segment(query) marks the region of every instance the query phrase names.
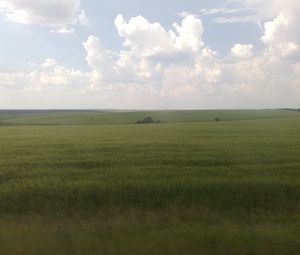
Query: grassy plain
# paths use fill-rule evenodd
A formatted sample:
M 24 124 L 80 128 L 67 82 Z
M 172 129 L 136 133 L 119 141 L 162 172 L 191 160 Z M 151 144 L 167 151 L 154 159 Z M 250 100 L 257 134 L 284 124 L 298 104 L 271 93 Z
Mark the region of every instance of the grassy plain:
M 16 126 L 0 126 L 0 254 L 58 254 L 105 254 L 109 255 L 146 254 L 280 254 L 298 254 L 300 247 L 300 118 L 297 112 L 282 111 L 266 116 L 266 112 L 247 118 L 240 112 L 230 111 L 230 116 L 235 115 L 246 121 L 231 117 L 235 121 L 205 122 L 205 118 L 197 119 L 202 122 L 167 123 L 148 125 L 90 125 L 86 121 L 86 114 L 81 114 L 84 121 L 78 121 L 80 113 L 76 115 L 77 125 L 66 125 L 60 117 L 49 126 L 36 120 L 37 115 L 20 117 L 10 115 L 10 119 L 19 119 Z M 213 112 L 208 119 L 213 119 L 217 114 Z M 224 120 L 227 113 L 217 116 Z
M 183 110 L 161 111 L 81 111 L 58 111 L 51 110 L 47 111 L 7 111 L 1 114 L 0 110 L 0 121 L 2 118 L 2 124 L 11 125 L 69 125 L 114 124 L 132 124 L 139 120 L 141 120 L 148 116 L 150 116 L 157 120 L 168 123 L 189 122 L 207 122 L 214 121 L 216 117 L 223 121 L 243 120 L 280 118 L 295 117 L 299 116 L 299 112 L 284 110 Z

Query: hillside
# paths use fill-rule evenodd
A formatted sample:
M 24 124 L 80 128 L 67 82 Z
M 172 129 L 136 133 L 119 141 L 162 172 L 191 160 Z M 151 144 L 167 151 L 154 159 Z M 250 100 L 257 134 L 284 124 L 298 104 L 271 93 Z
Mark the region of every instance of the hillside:
M 156 120 L 169 123 L 180 122 L 209 122 L 213 121 L 217 118 L 222 121 L 245 120 L 265 119 L 286 118 L 300 116 L 299 111 L 279 110 L 185 110 L 163 111 L 99 111 L 85 110 L 80 111 L 78 110 L 70 111 L 63 110 L 59 111 L 8 111 L 0 112 L 1 125 L 88 125 L 111 124 L 132 124 L 141 119 L 150 116 Z

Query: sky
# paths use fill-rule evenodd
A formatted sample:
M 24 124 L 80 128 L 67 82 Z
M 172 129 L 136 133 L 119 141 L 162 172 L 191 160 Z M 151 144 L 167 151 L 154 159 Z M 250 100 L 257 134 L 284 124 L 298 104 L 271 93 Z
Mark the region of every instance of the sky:
M 300 107 L 300 1 L 296 0 L 163 0 L 100 0 L 0 0 L 0 109 L 235 109 Z

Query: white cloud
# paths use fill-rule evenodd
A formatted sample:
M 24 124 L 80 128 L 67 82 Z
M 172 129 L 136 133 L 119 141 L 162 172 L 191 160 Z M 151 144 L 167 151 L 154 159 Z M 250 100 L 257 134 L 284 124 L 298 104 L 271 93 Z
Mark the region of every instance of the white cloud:
M 227 101 L 227 97 L 234 101 L 236 105 L 252 104 L 258 101 L 262 104 L 275 104 L 281 96 L 291 95 L 297 81 L 293 66 L 293 61 L 289 56 L 294 55 L 298 47 L 297 35 L 290 33 L 294 28 L 294 24 L 298 20 L 285 21 L 286 26 L 282 26 L 282 22 L 276 21 L 283 19 L 279 16 L 264 25 L 264 34 L 262 39 L 266 46 L 262 52 L 255 53 L 253 44 L 235 44 L 226 58 L 220 58 L 217 52 L 209 48 L 203 41 L 203 27 L 201 19 L 193 15 L 185 15 L 180 25 L 174 24 L 174 29 L 167 31 L 158 23 L 152 23 L 140 15 L 127 21 L 120 15 L 115 19 L 115 24 L 120 36 L 124 41 L 125 50 L 113 53 L 102 46 L 99 38 L 90 37 L 84 45 L 87 51 L 87 61 L 92 69 L 94 89 L 103 89 L 135 94 L 143 93 L 142 95 L 156 94 L 158 98 L 174 98 L 182 100 L 190 101 L 211 99 Z M 277 51 L 272 50 L 275 46 Z M 234 102 L 230 105 L 234 107 Z
M 222 16 L 213 18 L 213 23 L 220 24 L 240 23 L 256 23 L 258 20 L 256 16 L 254 15 L 246 15 L 242 16 Z
M 201 19 L 194 16 L 194 15 L 190 15 L 186 17 L 182 21 L 181 25 L 179 25 L 175 23 L 174 26 L 175 27 L 178 34 L 177 38 L 176 39 L 174 47 L 184 51 L 190 50 L 194 52 L 196 52 L 202 48 L 204 44 L 202 37 L 203 35 L 203 25 Z
M 209 16 L 213 23 L 223 24 L 226 23 L 258 23 L 268 21 L 274 19 L 281 12 L 287 11 L 291 11 L 299 15 L 300 7 L 300 1 L 294 0 L 284 0 L 286 1 L 278 0 L 227 0 L 218 8 L 205 9 L 201 9 L 198 13 L 202 16 Z
M 113 66 L 115 61 L 113 52 L 110 51 L 105 49 L 100 40 L 100 39 L 94 36 L 90 36 L 88 39 L 83 45 L 87 53 L 87 55 L 86 60 L 88 64 L 95 72 L 96 77 L 105 81 L 108 82 L 113 79 Z
M 253 45 L 249 44 L 235 44 L 231 50 L 231 53 L 233 57 L 239 58 L 243 59 L 252 57 L 253 55 Z
M 92 70 L 94 77 L 92 87 L 106 86 L 103 84 L 109 84 L 106 87 L 116 86 L 116 84 L 141 84 L 141 86 L 152 86 L 154 92 L 162 85 L 162 80 L 164 72 L 169 65 L 184 65 L 193 64 L 194 59 L 201 51 L 204 44 L 202 39 L 203 31 L 203 26 L 201 20 L 192 15 L 185 17 L 181 24 L 174 24 L 174 30 L 167 31 L 158 23 L 152 23 L 143 17 L 139 16 L 131 18 L 127 23 L 122 15 L 118 15 L 115 20 L 115 24 L 121 38 L 123 38 L 126 49 L 116 53 L 106 50 L 103 46 L 99 38 L 92 36 L 83 44 L 87 52 L 87 61 Z
M 118 53 L 113 53 L 105 49 L 102 45 L 99 38 L 91 37 L 84 44 L 87 54 L 87 61 L 92 70 L 94 78 L 92 88 L 112 88 L 135 85 L 133 90 L 131 86 L 131 92 L 139 90 L 138 88 L 145 88 L 152 93 L 156 93 L 159 96 L 174 96 L 178 97 L 186 95 L 190 92 L 197 92 L 202 94 L 211 93 L 217 89 L 217 84 L 222 75 L 222 68 L 217 53 L 209 48 L 204 46 L 203 35 L 203 25 L 201 19 L 193 15 L 189 15 L 184 18 L 180 24 L 173 24 L 173 30 L 166 31 L 159 23 L 152 23 L 141 16 L 131 18 L 128 22 L 119 14 L 115 20 L 115 24 L 120 36 L 124 39 L 124 45 L 128 50 L 123 50 Z
M 202 9 L 200 10 L 200 14 L 204 15 L 208 15 L 225 14 L 236 14 L 241 15 L 239 14 L 247 12 L 246 13 L 250 11 L 250 9 L 246 8 L 232 8 L 225 7 L 221 8 L 217 8 L 207 9 Z
M 299 29 L 300 19 L 297 13 L 293 11 L 281 11 L 277 17 L 270 21 L 264 23 L 264 28 L 265 32 L 261 39 L 268 47 L 270 54 L 277 55 L 281 57 L 286 58 L 294 57 L 299 55 L 299 51 L 300 37 L 298 30 Z
M 0 88 L 9 90 L 12 89 L 21 88 L 29 90 L 55 89 L 64 90 L 79 90 L 85 88 L 89 84 L 90 74 L 77 70 L 69 69 L 63 66 L 58 64 L 57 61 L 51 58 L 48 58 L 39 66 L 35 69 L 28 72 L 20 72 L 0 73 Z
M 249 7 L 243 6 L 238 7 L 240 8 L 234 7 L 234 8 L 228 5 L 233 1 L 226 1 L 220 8 L 200 9 L 198 13 L 201 17 L 206 16 L 210 18 L 213 23 L 221 24 L 232 23 L 243 23 L 256 22 L 258 21 L 257 16 L 257 15 L 254 9 Z
M 15 0 L 0 0 L 0 9 L 4 14 L 7 21 L 23 24 L 28 24 L 35 25 L 46 26 L 51 28 L 53 32 L 67 33 L 73 31 L 73 27 L 78 24 L 84 25 L 88 25 L 88 18 L 87 18 L 84 10 L 80 6 L 80 0 L 33 0 L 29 1 Z
M 174 26 L 175 30 L 166 31 L 159 23 L 151 23 L 143 17 L 139 16 L 132 18 L 127 22 L 125 20 L 122 15 L 118 15 L 115 21 L 115 24 L 120 36 L 124 39 L 124 46 L 129 47 L 131 51 L 140 57 L 151 59 L 155 61 L 172 61 L 176 60 L 179 61 L 188 57 L 195 52 L 200 50 L 203 45 L 202 37 L 203 33 L 203 28 L 202 21 L 198 18 L 192 15 L 186 16 L 180 25 L 175 23 Z
M 45 60 L 45 61 L 41 66 L 46 68 L 51 67 L 57 65 L 57 64 L 56 60 L 52 58 L 49 58 Z
M 296 29 L 300 23 L 297 14 L 298 10 L 281 11 L 274 17 L 263 24 L 261 39 L 265 47 L 260 52 L 251 44 L 234 44 L 226 56 L 222 57 L 207 45 L 203 39 L 203 25 L 201 19 L 193 15 L 186 15 L 180 24 L 175 24 L 171 30 L 166 30 L 159 22 L 152 22 L 141 16 L 131 18 L 127 21 L 122 15 L 118 15 L 115 21 L 115 25 L 124 45 L 123 49 L 118 52 L 114 52 L 106 48 L 98 37 L 91 35 L 83 45 L 87 53 L 86 60 L 91 70 L 87 72 L 70 69 L 59 64 L 55 59 L 49 58 L 43 63 L 29 72 L 7 73 L 0 73 L 0 88 L 7 89 L 22 86 L 32 90 L 50 90 L 79 91 L 107 97 L 107 108 L 127 106 L 135 107 L 142 106 L 153 107 L 157 106 L 178 108 L 179 106 L 208 107 L 218 108 L 223 107 L 271 107 L 290 106 L 299 102 L 300 84 L 299 34 Z
M 300 9 L 300 2 L 296 0 L 283 0 L 285 1 L 279 0 L 242 0 L 240 1 L 239 1 L 244 7 L 254 9 L 256 12 L 257 20 L 264 21 L 266 21 L 272 19 L 277 16 L 280 12 L 285 11 L 291 11 L 295 13 L 299 13 Z
M 85 26 L 89 25 L 89 20 L 86 14 L 85 10 L 82 9 L 79 13 L 78 16 L 78 23 L 82 25 L 87 25 Z

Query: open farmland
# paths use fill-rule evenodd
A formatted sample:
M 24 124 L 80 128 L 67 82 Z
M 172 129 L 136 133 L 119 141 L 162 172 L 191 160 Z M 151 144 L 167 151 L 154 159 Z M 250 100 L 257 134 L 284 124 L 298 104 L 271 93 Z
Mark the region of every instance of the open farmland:
M 259 254 L 298 254 L 300 241 L 300 113 L 291 111 L 231 111 L 113 112 L 73 112 L 29 113 L 19 112 L 2 114 L 0 132 L 0 254 L 112 254 Z M 167 123 L 146 125 L 132 125 L 135 121 L 148 115 Z M 221 118 L 219 122 L 213 121 L 216 117 Z
M 151 115 L 156 120 L 169 123 L 188 122 L 207 122 L 214 121 L 216 117 L 223 121 L 267 119 L 281 118 L 298 117 L 300 112 L 299 111 L 283 110 L 180 110 L 158 111 L 112 111 L 108 110 L 104 111 L 80 110 L 44 110 L 36 111 L 32 110 L 26 111 L 0 111 L 0 120 L 2 125 L 82 125 L 115 124 L 132 124 L 139 120 Z

